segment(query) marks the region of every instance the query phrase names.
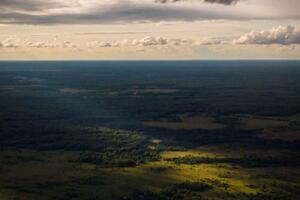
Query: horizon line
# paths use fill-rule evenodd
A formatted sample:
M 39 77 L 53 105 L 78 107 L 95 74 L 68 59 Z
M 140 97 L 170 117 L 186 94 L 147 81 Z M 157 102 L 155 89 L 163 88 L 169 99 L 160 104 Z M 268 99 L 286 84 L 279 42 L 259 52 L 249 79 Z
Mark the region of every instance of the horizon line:
M 144 62 L 142 61 L 149 62 L 173 62 L 175 61 L 180 62 L 195 61 L 193 62 L 206 61 L 300 61 L 300 59 L 56 59 L 29 59 L 12 60 L 14 59 L 10 60 L 0 60 L 0 62 Z

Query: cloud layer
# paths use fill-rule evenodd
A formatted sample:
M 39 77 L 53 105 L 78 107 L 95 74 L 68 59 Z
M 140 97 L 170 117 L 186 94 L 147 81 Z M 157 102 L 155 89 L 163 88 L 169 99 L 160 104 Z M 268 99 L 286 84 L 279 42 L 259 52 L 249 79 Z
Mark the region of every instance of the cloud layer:
M 204 0 L 205 2 L 210 3 L 216 3 L 228 5 L 233 4 L 239 1 L 240 0 Z
M 10 37 L 2 41 L 0 41 L 0 48 L 77 48 L 79 45 L 69 41 L 57 41 L 57 40 L 56 36 L 53 40 L 46 40 L 34 42 L 27 40 L 22 40 L 18 38 L 17 38 Z
M 10 37 L 1 41 L 0 42 L 0 48 L 74 48 L 100 48 L 123 47 L 144 47 L 144 48 L 156 46 L 195 46 L 228 45 L 292 45 L 300 45 L 300 30 L 295 27 L 289 25 L 287 26 L 282 26 L 274 27 L 269 30 L 253 31 L 250 32 L 238 37 L 224 37 L 202 38 L 195 39 L 179 38 L 168 38 L 160 36 L 147 36 L 139 38 L 135 38 L 118 40 L 96 40 L 80 43 L 75 43 L 70 41 L 64 40 L 58 40 L 58 37 L 56 36 L 49 40 L 37 41 L 22 40 L 18 38 Z
M 211 3 L 215 3 L 228 5 L 233 4 L 239 1 L 240 0 L 193 0 L 197 2 Z M 156 0 L 156 2 L 161 3 L 173 3 L 185 1 L 194 1 L 192 0 Z
M 179 3 L 165 3 L 169 0 L 159 0 L 160 3 L 154 0 L 87 0 L 50 0 L 46 1 L 42 0 L 0 0 L 0 24 L 89 24 L 126 23 L 152 21 L 152 22 L 163 21 L 184 21 L 205 20 L 216 19 L 239 20 L 249 20 L 253 19 L 258 20 L 285 19 L 300 19 L 300 14 L 298 10 L 300 6 L 300 1 L 296 0 L 277 0 L 276 2 L 269 0 L 184 0 L 171 0 Z
M 278 26 L 280 27 L 275 27 L 270 30 L 264 31 L 252 31 L 248 33 L 233 41 L 235 45 L 236 44 L 278 44 L 285 45 L 296 44 L 300 44 L 300 30 L 292 26 Z

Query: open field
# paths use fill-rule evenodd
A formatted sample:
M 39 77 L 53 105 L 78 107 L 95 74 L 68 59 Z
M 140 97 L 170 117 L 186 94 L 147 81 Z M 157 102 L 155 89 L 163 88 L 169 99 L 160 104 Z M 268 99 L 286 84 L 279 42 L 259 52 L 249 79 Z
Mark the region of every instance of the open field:
M 159 127 L 174 130 L 178 130 L 185 129 L 183 130 L 203 129 L 211 130 L 216 129 L 221 129 L 225 127 L 225 125 L 215 122 L 214 118 L 210 117 L 200 116 L 191 117 L 185 116 L 180 116 L 180 121 L 176 122 L 172 122 L 163 119 L 159 121 L 149 121 L 143 122 L 144 125 L 150 127 Z
M 241 117 L 240 120 L 240 124 L 239 128 L 246 130 L 266 129 L 275 128 L 287 127 L 289 125 L 289 121 L 285 120 L 281 120 L 274 118 L 268 117 L 270 118 L 265 117 L 251 116 L 247 117 Z
M 271 130 L 273 129 L 264 131 L 263 132 L 260 136 L 263 138 L 271 140 L 277 140 L 275 139 L 286 141 L 299 141 L 300 139 L 300 131 L 298 130 Z
M 87 92 L 94 92 L 91 90 L 82 89 L 72 88 L 62 88 L 58 90 L 63 93 L 77 94 L 80 93 L 84 92 L 82 93 Z

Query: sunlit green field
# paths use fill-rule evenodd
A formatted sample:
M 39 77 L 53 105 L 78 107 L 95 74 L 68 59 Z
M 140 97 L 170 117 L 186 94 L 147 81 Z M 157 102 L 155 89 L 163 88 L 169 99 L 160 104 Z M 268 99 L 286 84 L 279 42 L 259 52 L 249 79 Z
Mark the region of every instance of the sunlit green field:
M 285 167 L 284 171 L 278 166 L 271 166 L 246 168 L 236 164 L 222 163 L 177 164 L 171 161 L 172 159 L 193 157 L 206 158 L 225 158 L 231 155 L 227 153 L 223 154 L 204 149 L 189 151 L 170 151 L 162 152 L 158 160 L 149 162 L 133 167 L 115 168 L 117 167 L 101 167 L 96 164 L 86 163 L 79 163 L 73 162 L 80 156 L 80 152 L 47 151 L 42 153 L 28 150 L 9 150 L 1 152 L 1 160 L 5 163 L 1 169 L 1 191 L 2 199 L 37 199 L 42 195 L 44 199 L 53 199 L 57 198 L 68 199 L 101 199 L 132 198 L 132 194 L 138 190 L 143 196 L 148 192 L 154 193 L 158 196 L 170 188 L 183 183 L 208 185 L 208 189 L 204 191 L 185 191 L 181 194 L 182 198 L 188 199 L 194 196 L 200 196 L 207 199 L 246 199 L 257 198 L 261 195 L 263 199 L 272 199 L 272 196 L 282 195 L 286 198 L 298 194 L 300 185 L 299 180 L 300 171 L 295 167 Z

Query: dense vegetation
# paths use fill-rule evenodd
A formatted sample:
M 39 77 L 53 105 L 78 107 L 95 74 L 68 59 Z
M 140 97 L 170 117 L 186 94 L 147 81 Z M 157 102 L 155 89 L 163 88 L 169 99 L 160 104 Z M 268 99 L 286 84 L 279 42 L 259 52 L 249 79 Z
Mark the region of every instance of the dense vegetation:
M 199 62 L 195 61 L 167 62 L 110 62 L 0 62 L 0 199 L 121 199 L 125 200 L 146 199 L 170 200 L 181 199 L 240 199 L 251 200 L 296 199 L 300 192 L 300 151 L 300 81 L 300 63 L 296 61 L 265 61 L 249 62 L 245 61 Z

